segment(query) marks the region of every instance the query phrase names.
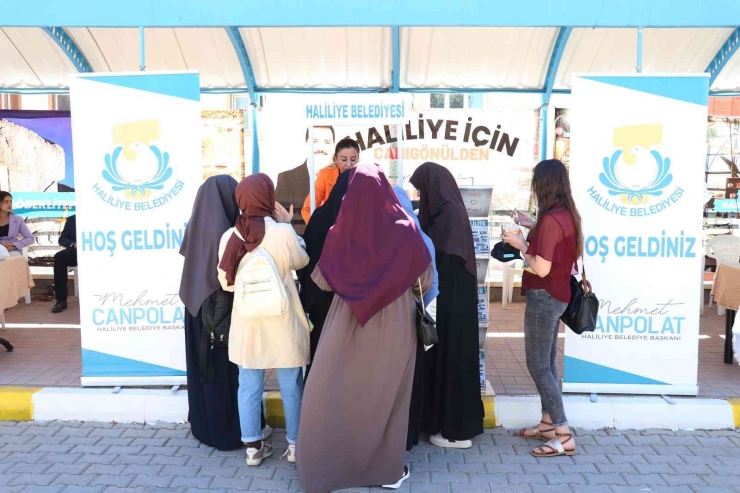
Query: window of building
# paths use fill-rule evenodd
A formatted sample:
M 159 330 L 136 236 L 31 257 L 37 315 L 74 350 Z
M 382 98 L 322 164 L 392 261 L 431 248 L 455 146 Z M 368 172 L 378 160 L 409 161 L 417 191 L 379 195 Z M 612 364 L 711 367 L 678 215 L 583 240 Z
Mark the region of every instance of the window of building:
M 449 98 L 449 109 L 463 109 L 465 106 L 465 98 L 463 94 L 450 94 L 448 100 Z
M 462 93 L 447 94 L 445 93 L 431 93 L 429 96 L 429 109 L 464 109 L 469 107 L 470 96 Z
M 437 109 L 445 109 L 445 94 L 436 93 L 432 93 L 430 96 L 430 108 Z

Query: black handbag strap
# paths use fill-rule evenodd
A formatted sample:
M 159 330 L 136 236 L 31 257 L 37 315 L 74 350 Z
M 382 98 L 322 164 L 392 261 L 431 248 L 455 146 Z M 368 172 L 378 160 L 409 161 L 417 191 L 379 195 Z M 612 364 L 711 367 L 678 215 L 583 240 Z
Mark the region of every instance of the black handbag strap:
M 582 274 L 581 272 L 582 279 L 579 284 L 583 292 L 584 296 L 588 296 L 594 292 L 590 283 L 587 279 L 585 265 L 585 260 L 583 256 L 581 256 L 582 268 Z
M 419 304 L 421 307 L 423 316 L 424 315 L 426 315 L 425 307 L 424 305 L 423 290 L 420 278 L 420 276 L 417 281 L 418 281 L 419 288 L 420 292 L 420 298 L 421 302 Z

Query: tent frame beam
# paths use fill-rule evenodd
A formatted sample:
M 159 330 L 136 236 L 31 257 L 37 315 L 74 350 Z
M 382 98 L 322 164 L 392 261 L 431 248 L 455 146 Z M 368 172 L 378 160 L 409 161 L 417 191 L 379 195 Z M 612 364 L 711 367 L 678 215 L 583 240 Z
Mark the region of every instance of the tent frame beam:
M 249 55 L 242 37 L 239 27 L 231 26 L 225 28 L 234 49 L 243 73 L 246 85 L 246 90 L 249 94 L 250 102 L 254 105 L 258 103 L 256 94 L 257 85 Z
M 43 27 L 42 29 L 49 35 L 62 50 L 79 73 L 89 73 L 93 71 L 88 61 L 81 50 L 69 34 L 61 27 Z
M 710 89 L 716 79 L 729 61 L 740 47 L 740 27 L 738 27 L 732 33 L 709 64 L 706 70 L 704 70 L 710 74 Z
M 549 111 L 550 101 L 561 60 L 572 31 L 572 27 L 560 27 L 550 58 L 546 75 L 542 102 L 540 124 L 540 159 L 543 160 L 547 159 L 549 147 L 548 127 L 549 119 Z
M 391 31 L 392 45 L 391 87 L 260 88 L 257 84 L 250 58 L 239 27 L 235 26 L 225 27 L 227 33 L 238 59 L 245 82 L 245 88 L 202 88 L 201 93 L 223 94 L 248 92 L 251 104 L 258 104 L 258 93 L 366 93 L 400 92 L 413 93 L 523 93 L 542 94 L 543 113 L 547 114 L 547 109 L 552 94 L 567 92 L 553 89 L 561 59 L 573 28 L 564 26 L 559 29 L 549 61 L 543 88 L 419 88 L 401 87 L 400 61 L 400 25 L 389 26 Z M 79 73 L 93 73 L 93 69 L 82 51 L 63 27 L 42 27 L 41 29 L 60 47 Z M 728 63 L 740 48 L 740 27 L 736 27 L 709 64 L 705 71 L 710 74 L 710 88 L 714 84 L 717 78 Z M 68 88 L 0 88 L 0 93 L 35 94 L 64 94 L 68 92 Z M 145 70 L 144 26 L 139 26 L 139 46 L 140 70 Z M 642 72 L 642 42 L 643 26 L 638 26 L 637 73 Z M 737 95 L 738 91 L 710 91 L 710 96 L 728 96 Z M 547 126 L 547 122 L 543 120 L 543 125 Z
M 389 88 L 268 88 L 256 87 L 254 93 L 276 94 L 280 93 L 285 94 L 354 94 L 385 93 L 389 92 Z M 525 89 L 507 88 L 503 89 L 489 88 L 400 88 L 399 93 L 434 93 L 501 94 L 544 94 L 544 89 Z M 60 88 L 16 88 L 0 87 L 0 94 L 15 94 L 28 95 L 47 94 L 51 95 L 68 94 L 70 90 L 66 87 Z M 246 88 L 201 88 L 201 94 L 244 94 L 250 91 Z M 709 96 L 740 96 L 740 91 L 710 91 Z M 553 89 L 552 94 L 571 94 L 569 89 Z
M 724 27 L 740 25 L 740 4 L 737 0 L 683 1 L 676 7 L 676 0 L 631 0 L 609 1 L 579 0 L 530 0 L 526 2 L 492 2 L 488 0 L 468 0 L 455 2 L 420 0 L 381 0 L 370 2 L 357 2 L 353 0 L 322 0 L 319 4 L 302 0 L 274 0 L 266 6 L 254 0 L 129 0 L 123 2 L 105 2 L 105 7 L 92 0 L 67 0 L 60 2 L 45 0 L 4 0 L 0 5 L 0 17 L 3 27 L 34 27 L 52 25 L 71 27 L 221 27 L 233 25 L 248 27 L 380 27 L 388 25 L 388 19 L 393 19 L 393 24 L 404 26 L 459 27 L 549 27 L 556 26 L 626 28 Z

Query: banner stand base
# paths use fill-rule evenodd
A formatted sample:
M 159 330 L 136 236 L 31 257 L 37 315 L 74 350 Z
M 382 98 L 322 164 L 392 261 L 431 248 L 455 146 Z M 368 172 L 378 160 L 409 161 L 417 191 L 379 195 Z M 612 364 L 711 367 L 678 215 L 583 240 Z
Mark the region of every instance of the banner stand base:
M 82 376 L 81 381 L 82 387 L 153 387 L 172 386 L 187 385 L 187 377 L 183 376 L 131 377 L 105 376 L 107 377 L 86 377 Z
M 583 383 L 563 382 L 562 387 L 562 393 L 568 393 L 591 394 L 618 394 L 641 395 L 663 395 L 686 396 L 698 396 L 698 385 L 652 385 L 630 384 L 613 384 Z

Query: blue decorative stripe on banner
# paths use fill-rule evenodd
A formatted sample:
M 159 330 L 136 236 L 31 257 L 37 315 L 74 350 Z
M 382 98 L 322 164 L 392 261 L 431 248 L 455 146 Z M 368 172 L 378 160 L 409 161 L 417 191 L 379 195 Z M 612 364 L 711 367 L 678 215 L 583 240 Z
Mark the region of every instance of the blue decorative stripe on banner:
M 185 376 L 187 372 L 166 367 L 95 351 L 82 348 L 82 377 L 102 377 L 106 376 L 129 377 Z
M 622 384 L 653 385 L 670 385 L 666 383 L 590 362 L 572 357 L 565 356 L 564 367 L 565 368 L 564 381 L 570 383 Z
M 75 199 L 75 193 L 65 192 L 13 192 L 13 212 L 18 215 L 27 218 L 60 218 L 70 216 L 76 214 Z
M 84 80 L 88 80 L 134 89 L 196 101 L 200 101 L 200 91 L 198 74 L 155 74 L 129 75 L 94 76 L 84 77 Z
M 666 83 L 667 77 L 605 76 L 584 76 L 585 79 L 628 89 L 704 106 L 708 106 L 709 82 L 709 77 L 677 77 L 671 78 L 670 83 Z

